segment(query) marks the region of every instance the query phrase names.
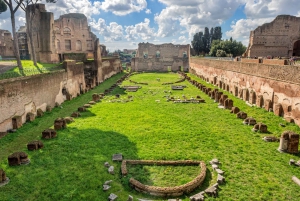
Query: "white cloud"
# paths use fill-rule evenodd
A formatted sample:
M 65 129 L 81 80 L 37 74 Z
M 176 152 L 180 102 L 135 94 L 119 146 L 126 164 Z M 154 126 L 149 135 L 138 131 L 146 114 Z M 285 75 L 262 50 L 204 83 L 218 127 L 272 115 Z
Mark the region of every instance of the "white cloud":
M 267 18 L 259 20 L 253 19 L 241 19 L 236 22 L 236 23 L 231 25 L 231 30 L 226 32 L 225 34 L 228 38 L 231 37 L 235 40 L 240 41 L 245 45 L 248 46 L 250 32 L 259 26 L 265 23 L 270 22 L 274 19 L 272 18 Z
M 151 10 L 150 9 L 146 9 L 145 12 L 147 14 L 151 14 Z
M 103 18 L 99 18 L 98 21 L 93 20 L 90 24 L 92 28 L 98 32 L 98 34 L 104 37 L 105 41 L 121 41 L 123 38 L 123 29 L 122 25 L 117 24 L 116 22 L 111 22 L 108 26 Z
M 103 0 L 105 1 L 101 3 L 101 9 L 107 12 L 109 11 L 116 15 L 124 16 L 133 12 L 139 12 L 147 7 L 147 3 L 146 0 Z
M 145 41 L 154 39 L 155 35 L 156 37 L 155 30 L 149 26 L 150 22 L 151 21 L 147 18 L 145 18 L 143 22 L 134 25 L 126 26 L 125 25 L 125 30 L 126 34 L 125 38 L 129 41 L 136 40 L 140 38 Z
M 300 7 L 299 0 L 259 0 L 255 1 L 247 1 L 245 5 L 245 14 L 246 14 L 248 18 L 257 19 L 262 18 L 266 18 L 270 17 L 274 18 L 278 15 L 285 14 L 293 15 L 297 15 L 299 11 Z

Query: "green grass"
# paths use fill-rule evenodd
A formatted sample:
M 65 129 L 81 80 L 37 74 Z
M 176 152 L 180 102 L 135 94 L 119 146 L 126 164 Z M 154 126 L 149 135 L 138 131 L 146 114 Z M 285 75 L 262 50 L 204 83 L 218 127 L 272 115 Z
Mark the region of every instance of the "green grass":
M 37 74 L 46 73 L 50 72 L 54 70 L 61 70 L 61 67 L 60 69 L 59 64 L 53 64 L 41 63 L 37 63 L 38 67 L 34 66 L 33 61 L 29 60 L 21 60 L 23 66 L 23 70 L 21 72 L 17 66 L 11 69 L 0 75 L 0 79 L 3 79 L 16 77 L 25 76 L 29 76 Z
M 203 190 L 216 182 L 216 174 L 207 162 L 216 157 L 222 162 L 221 169 L 225 171 L 226 184 L 221 187 L 218 200 L 297 200 L 300 196 L 299 187 L 290 180 L 293 175 L 300 177 L 299 168 L 288 165 L 290 157 L 299 160 L 299 156 L 280 153 L 276 150 L 280 143 L 265 143 L 261 138 L 267 135 L 252 132 L 250 126 L 243 125 L 241 120 L 237 118 L 227 110 L 218 109 L 216 104 L 206 95 L 186 81 L 179 84 L 188 86 L 182 91 L 172 91 L 172 96 L 177 97 L 185 96 L 190 97 L 199 95 L 207 102 L 200 104 L 176 104 L 166 101 L 165 97 L 171 89 L 169 85 L 161 85 L 165 82 L 174 82 L 180 79 L 179 75 L 174 73 L 144 73 L 131 76 L 131 80 L 148 83 L 136 92 L 126 92 L 119 87 L 104 99 L 85 112 L 64 130 L 58 131 L 58 138 L 50 140 L 43 140 L 45 147 L 41 150 L 32 152 L 26 151 L 26 143 L 32 140 L 40 139 L 42 130 L 51 126 L 55 118 L 68 116 L 80 106 L 89 101 L 93 92 L 102 92 L 118 79 L 120 74 L 106 81 L 96 88 L 86 94 L 64 103 L 62 108 L 56 108 L 51 112 L 31 123 L 25 125 L 14 134 L 10 134 L 0 140 L 0 167 L 4 169 L 12 182 L 0 189 L 0 199 L 7 200 L 105 200 L 111 192 L 118 195 L 120 200 L 127 200 L 129 194 L 137 198 L 147 198 L 155 200 L 163 200 L 159 198 L 154 198 L 134 191 L 128 185 L 128 177 L 120 178 L 120 163 L 111 161 L 112 154 L 122 153 L 125 159 L 164 160 L 204 160 L 208 167 L 207 176 L 203 185 L 191 194 Z M 129 174 L 149 185 L 173 186 L 185 183 L 193 179 L 197 174 L 200 168 L 187 166 L 179 167 L 139 166 L 129 167 Z M 229 95 L 234 101 L 234 105 L 240 108 L 258 121 L 266 124 L 271 135 L 279 136 L 285 130 L 292 130 L 300 134 L 300 128 L 294 124 L 285 123 L 283 119 L 261 109 L 248 106 L 241 100 Z M 24 151 L 28 153 L 32 163 L 26 166 L 12 167 L 7 166 L 7 156 L 15 151 Z M 103 164 L 107 161 L 115 166 L 116 174 L 110 176 Z M 102 184 L 107 180 L 113 180 L 111 189 L 107 192 L 102 192 Z M 129 102 L 122 101 L 116 102 L 114 94 L 121 94 L 121 100 L 127 100 L 129 95 L 133 95 L 133 101 Z M 181 199 L 188 201 L 190 195 L 184 195 Z M 129 81 L 125 81 L 122 85 L 133 85 Z M 285 128 L 281 127 L 279 123 L 287 124 Z M 213 197 L 205 200 L 215 200 Z M 192 75 L 192 79 L 199 79 Z

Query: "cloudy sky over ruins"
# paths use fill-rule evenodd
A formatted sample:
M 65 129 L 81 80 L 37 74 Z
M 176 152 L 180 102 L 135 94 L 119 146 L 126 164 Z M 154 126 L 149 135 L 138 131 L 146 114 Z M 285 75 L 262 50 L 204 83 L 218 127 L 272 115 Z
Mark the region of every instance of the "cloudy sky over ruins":
M 165 43 L 171 42 L 178 44 L 186 44 L 190 42 L 194 33 L 204 30 L 204 27 L 209 27 L 222 26 L 223 38 L 233 38 L 247 45 L 250 31 L 266 22 L 271 22 L 278 14 L 286 14 L 300 16 L 300 7 L 299 0 L 97 0 L 58 0 L 56 4 L 47 4 L 46 9 L 54 13 L 55 20 L 64 13 L 77 12 L 82 13 L 86 15 L 94 33 L 100 38 L 100 42 L 108 47 L 109 50 L 122 49 L 126 48 L 129 49 L 137 48 L 138 42 Z M 0 14 L 0 29 L 12 30 L 9 18 L 9 11 Z M 17 27 L 25 23 L 23 12 L 19 11 L 17 14 Z

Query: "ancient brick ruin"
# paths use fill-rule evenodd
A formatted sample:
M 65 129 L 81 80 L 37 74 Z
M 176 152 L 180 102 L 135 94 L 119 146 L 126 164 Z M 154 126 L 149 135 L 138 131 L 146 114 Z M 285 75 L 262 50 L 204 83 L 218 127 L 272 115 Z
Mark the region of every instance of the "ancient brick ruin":
M 27 164 L 31 161 L 28 159 L 28 155 L 24 152 L 16 152 L 8 156 L 8 164 L 11 166 L 19 165 L 23 164 Z
M 300 42 L 299 38 L 300 28 L 300 17 L 293 16 L 287 15 L 278 15 L 272 22 L 264 24 L 258 27 L 254 30 L 250 32 L 249 44 L 247 49 L 244 56 L 251 57 L 281 57 L 300 56 Z
M 133 71 L 158 71 L 162 72 L 175 71 L 188 71 L 189 67 L 190 49 L 190 45 L 175 45 L 170 43 L 166 44 L 157 45 L 149 43 L 139 43 L 137 52 L 136 57 L 131 60 L 131 67 Z
M 282 152 L 293 153 L 291 154 L 296 154 L 298 153 L 299 139 L 299 134 L 297 134 L 291 131 L 286 131 L 282 133 L 280 140 L 280 144 L 278 150 Z
M 248 105 L 260 107 L 267 111 L 272 112 L 276 115 L 284 117 L 289 122 L 294 122 L 298 125 L 300 125 L 300 85 L 298 69 L 296 66 L 271 65 L 267 65 L 260 63 L 246 63 L 238 61 L 226 61 L 191 58 L 190 71 L 207 82 L 212 83 L 219 87 L 225 85 L 229 87 L 229 92 L 245 101 Z M 211 92 L 210 95 L 218 103 L 220 98 L 220 93 L 214 92 L 216 93 Z
M 31 151 L 40 149 L 44 147 L 44 145 L 42 141 L 38 140 L 30 142 L 27 144 L 27 149 Z
M 147 193 L 154 196 L 168 197 L 169 196 L 180 196 L 184 194 L 185 193 L 189 193 L 202 184 L 205 178 L 206 174 L 206 166 L 204 162 L 200 161 L 163 161 L 143 160 L 123 160 L 122 163 L 121 168 L 121 172 L 123 176 L 127 176 L 128 172 L 126 164 L 137 165 L 163 165 L 172 166 L 191 165 L 195 165 L 200 166 L 201 170 L 199 174 L 195 179 L 190 182 L 186 183 L 186 184 L 174 187 L 158 187 L 145 185 L 141 183 L 133 178 L 130 178 L 129 182 L 132 187 L 136 190 L 140 192 Z
M 42 138 L 45 139 L 49 139 L 54 138 L 58 135 L 57 134 L 56 130 L 52 129 L 47 129 L 43 131 L 42 134 Z

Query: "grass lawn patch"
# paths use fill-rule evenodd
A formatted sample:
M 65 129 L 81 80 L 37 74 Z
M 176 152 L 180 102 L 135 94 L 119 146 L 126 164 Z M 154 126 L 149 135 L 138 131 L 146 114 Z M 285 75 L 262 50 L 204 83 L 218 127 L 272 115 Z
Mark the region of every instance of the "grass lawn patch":
M 148 184 L 162 186 L 176 186 L 190 181 L 200 172 L 199 167 L 187 166 L 176 167 L 166 166 L 148 166 L 138 165 L 129 167 L 129 176 L 122 178 L 120 174 L 121 162 L 112 162 L 112 154 L 122 153 L 125 159 L 140 160 L 200 160 L 206 162 L 207 168 L 207 176 L 202 186 L 193 193 L 180 197 L 185 201 L 189 200 L 189 196 L 201 191 L 215 183 L 217 176 L 208 163 L 212 158 L 218 158 L 221 162 L 221 169 L 225 171 L 226 184 L 221 186 L 217 200 L 298 200 L 300 196 L 299 187 L 290 180 L 293 175 L 300 177 L 299 168 L 288 164 L 290 157 L 300 161 L 299 155 L 282 154 L 277 151 L 279 143 L 266 143 L 261 138 L 267 135 L 273 135 L 279 136 L 284 130 L 291 130 L 300 133 L 299 127 L 294 124 L 288 124 L 281 118 L 260 108 L 250 107 L 241 100 L 225 92 L 234 101 L 234 105 L 255 118 L 259 122 L 263 122 L 268 126 L 269 134 L 254 133 L 251 126 L 242 125 L 242 120 L 236 118 L 229 110 L 219 109 L 216 103 L 205 94 L 186 81 L 177 84 L 187 86 L 182 90 L 171 90 L 171 85 L 162 85 L 162 83 L 175 82 L 181 79 L 180 75 L 175 73 L 142 73 L 129 77 L 133 81 L 148 83 L 136 92 L 126 92 L 121 88 L 116 88 L 112 93 L 90 108 L 65 129 L 58 131 L 58 138 L 43 141 L 45 148 L 32 152 L 26 151 L 26 145 L 29 141 L 41 139 L 41 131 L 52 126 L 55 118 L 68 116 L 80 106 L 91 101 L 93 92 L 99 93 L 110 87 L 122 74 L 109 79 L 93 90 L 64 104 L 31 123 L 25 125 L 15 133 L 0 139 L 0 168 L 4 169 L 11 182 L 0 189 L 0 198 L 6 200 L 106 200 L 110 193 L 118 194 L 118 200 L 127 200 L 129 194 L 137 198 L 145 198 L 155 200 L 167 200 L 139 193 L 129 187 L 128 182 L 130 175 Z M 28 166 L 8 167 L 7 162 L 7 156 L 16 151 L 25 151 L 29 156 L 31 162 Z M 167 95 L 177 98 L 202 96 L 206 103 L 177 103 L 167 102 Z M 104 192 L 101 187 L 106 180 L 112 180 L 111 189 Z M 111 175 L 103 164 L 108 162 L 115 167 L 115 174 Z M 115 94 L 120 94 L 122 100 L 132 96 L 133 101 L 112 101 L 116 99 Z M 195 76 L 189 75 L 194 79 L 212 87 Z M 122 85 L 127 86 L 133 84 L 126 80 Z M 286 127 L 281 127 L 278 123 L 284 123 Z M 215 200 L 215 198 L 208 198 L 205 200 Z

